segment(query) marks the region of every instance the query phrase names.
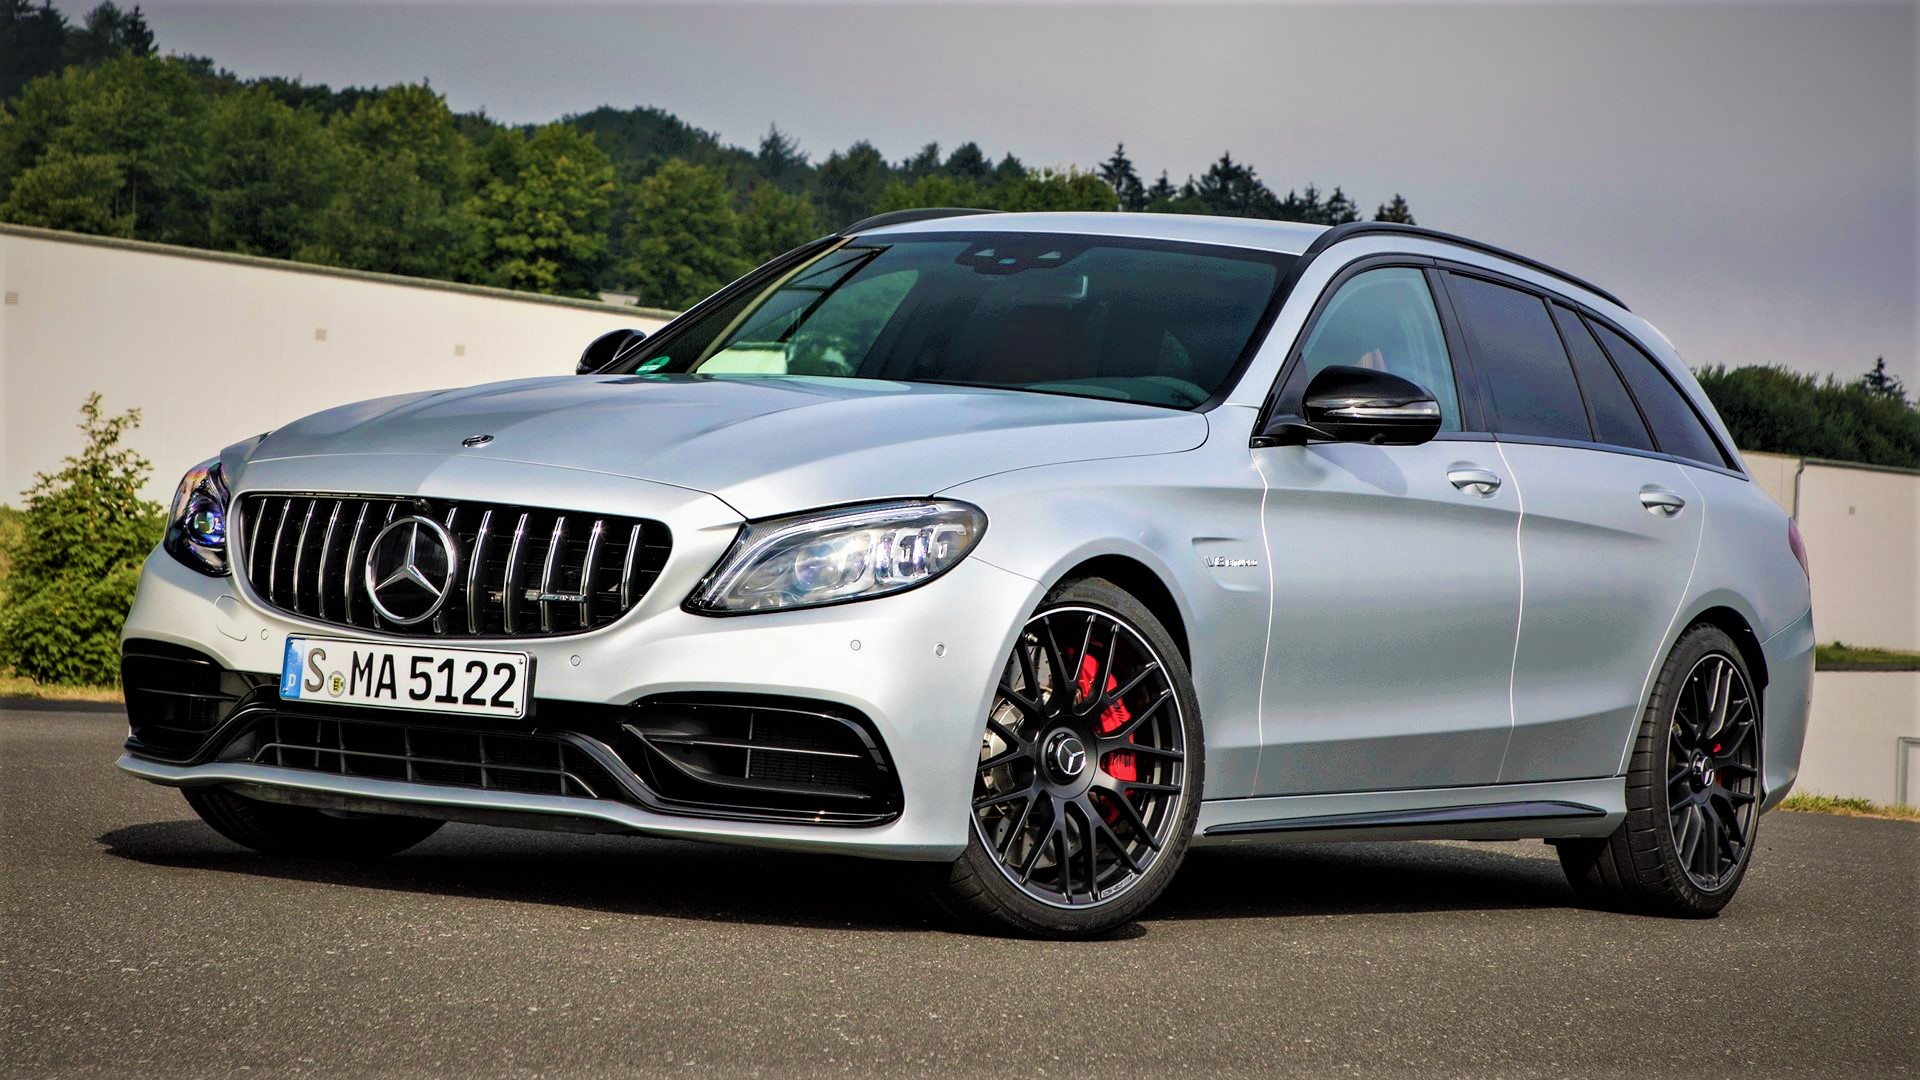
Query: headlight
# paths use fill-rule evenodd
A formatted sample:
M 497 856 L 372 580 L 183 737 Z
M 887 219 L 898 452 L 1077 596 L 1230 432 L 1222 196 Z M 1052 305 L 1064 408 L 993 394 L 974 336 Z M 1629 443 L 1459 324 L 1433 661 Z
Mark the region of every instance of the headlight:
M 900 501 L 810 513 L 752 523 L 687 601 L 688 610 L 710 614 L 733 614 L 816 606 L 872 598 L 916 587 L 951 569 L 977 544 L 986 527 L 986 516 L 974 506 L 952 501 Z
M 172 555 L 191 568 L 213 576 L 223 576 L 229 573 L 227 554 L 227 515 L 229 495 L 217 458 L 194 467 L 182 478 L 172 502 L 163 546 Z

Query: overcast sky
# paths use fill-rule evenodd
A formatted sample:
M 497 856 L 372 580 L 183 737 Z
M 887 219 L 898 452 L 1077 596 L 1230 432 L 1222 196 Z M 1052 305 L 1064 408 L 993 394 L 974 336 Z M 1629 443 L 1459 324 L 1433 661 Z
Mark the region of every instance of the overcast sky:
M 1272 188 L 1340 184 L 1366 208 L 1403 192 L 1421 223 L 1505 245 L 1599 281 L 1664 330 L 1692 365 L 1773 362 L 1852 377 L 1879 356 L 1916 388 L 1918 185 L 1916 5 L 1571 5 L 1549 3 L 1458 6 L 845 4 L 560 5 L 426 1 L 407 4 L 142 0 L 163 50 L 201 54 L 244 76 L 279 74 L 338 85 L 428 79 L 454 106 L 515 122 L 542 121 L 600 106 L 657 105 L 730 141 L 750 146 L 775 122 L 817 159 L 864 137 L 896 161 L 926 142 L 978 141 L 994 157 L 1010 150 L 1030 165 L 1095 165 L 1122 140 L 1144 175 L 1199 173 L 1225 149 L 1253 165 Z

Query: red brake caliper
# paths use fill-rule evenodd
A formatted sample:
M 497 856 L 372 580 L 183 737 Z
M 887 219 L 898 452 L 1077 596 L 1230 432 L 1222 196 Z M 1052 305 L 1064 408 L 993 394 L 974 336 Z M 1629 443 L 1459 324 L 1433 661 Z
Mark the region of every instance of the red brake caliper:
M 1128 782 L 1136 781 L 1138 777 L 1136 755 L 1126 751 L 1114 751 L 1106 755 L 1101 766 L 1113 779 Z M 1096 724 L 1101 734 L 1108 734 L 1124 726 L 1132 716 L 1122 701 L 1116 701 L 1101 713 Z M 1079 696 L 1083 699 L 1091 695 L 1093 686 L 1098 673 L 1098 663 L 1092 655 L 1082 657 L 1077 683 Z M 1117 807 L 1104 807 L 1103 815 L 1110 825 L 1117 820 L 1119 813 Z M 1117 679 L 1109 674 L 1104 692 L 1111 692 L 1118 687 Z

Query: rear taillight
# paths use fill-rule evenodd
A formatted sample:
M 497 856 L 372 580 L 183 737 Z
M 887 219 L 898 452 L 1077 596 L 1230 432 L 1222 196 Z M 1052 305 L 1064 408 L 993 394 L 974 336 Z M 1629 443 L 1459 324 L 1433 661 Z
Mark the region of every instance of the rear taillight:
M 1795 520 L 1789 517 L 1788 530 L 1788 540 L 1791 551 L 1810 580 L 1810 570 L 1808 557 L 1805 545 Z

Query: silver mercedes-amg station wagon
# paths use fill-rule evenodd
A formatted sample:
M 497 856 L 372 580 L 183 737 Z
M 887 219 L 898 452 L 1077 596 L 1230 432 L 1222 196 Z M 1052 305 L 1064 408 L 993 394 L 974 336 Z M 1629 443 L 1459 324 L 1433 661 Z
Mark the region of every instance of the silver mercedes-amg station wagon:
M 1807 721 L 1813 641 L 1806 559 L 1793 523 L 1747 476 L 1724 427 L 1668 341 L 1602 289 L 1520 255 L 1432 231 L 1369 222 L 1332 228 L 1187 216 L 913 211 L 866 220 L 757 269 L 649 336 L 621 330 L 590 345 L 575 374 L 388 398 L 331 409 L 229 447 L 185 476 L 123 632 L 129 774 L 174 787 L 226 838 L 273 855 L 363 857 L 399 852 L 449 821 L 699 839 L 921 862 L 928 894 L 963 920 L 1032 936 L 1089 936 L 1133 920 L 1164 890 L 1191 845 L 1274 841 L 1545 838 L 1586 903 L 1672 915 L 1710 916 L 1730 900 L 1751 860 L 1759 817 L 1793 786 Z

